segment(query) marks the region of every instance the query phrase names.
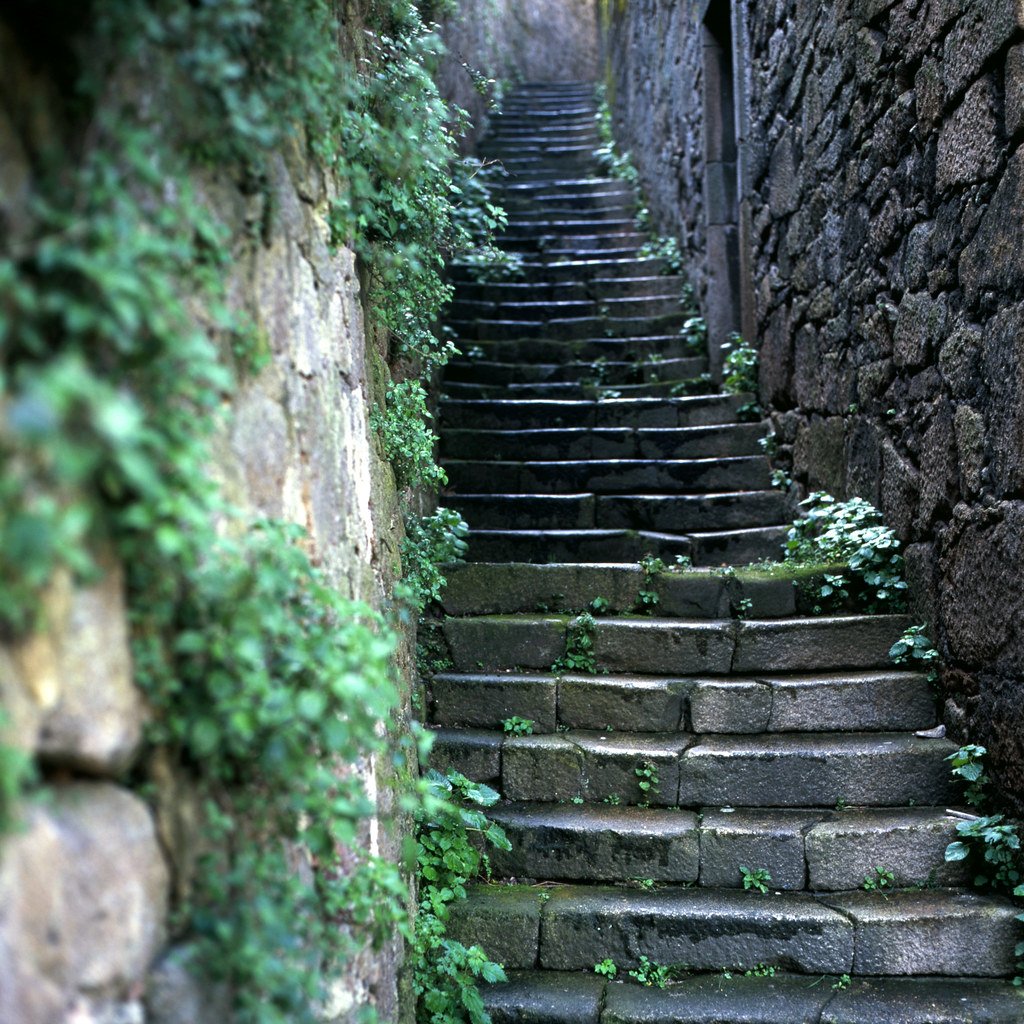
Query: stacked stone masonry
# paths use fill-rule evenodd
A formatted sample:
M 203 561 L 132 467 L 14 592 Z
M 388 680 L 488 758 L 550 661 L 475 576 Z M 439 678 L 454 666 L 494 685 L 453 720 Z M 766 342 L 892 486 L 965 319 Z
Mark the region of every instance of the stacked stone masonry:
M 1001 800 L 1019 812 L 1024 806 L 1024 633 L 1021 481 L 1024 420 L 1021 339 L 1024 335 L 1024 179 L 1020 149 L 1024 87 L 1024 14 L 1016 0 L 850 0 L 828 4 L 780 0 L 731 3 L 739 114 L 741 161 L 739 197 L 749 216 L 746 268 L 761 359 L 761 393 L 780 446 L 780 460 L 802 488 L 861 495 L 880 506 L 905 542 L 919 618 L 927 621 L 944 660 L 943 715 L 954 737 L 986 745 Z M 680 152 L 700 153 L 704 90 L 699 48 L 703 19 L 716 2 L 645 1 L 608 7 L 603 40 L 623 145 L 631 150 L 661 222 L 694 245 L 698 284 L 708 279 L 702 248 L 703 169 L 680 162 Z

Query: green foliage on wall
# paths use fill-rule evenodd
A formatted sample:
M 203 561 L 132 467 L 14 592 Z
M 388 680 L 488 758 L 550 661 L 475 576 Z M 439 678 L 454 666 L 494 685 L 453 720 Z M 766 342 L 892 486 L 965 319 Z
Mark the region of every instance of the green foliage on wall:
M 395 349 L 430 370 L 452 351 L 430 328 L 449 292 L 440 274 L 444 257 L 476 241 L 454 214 L 460 201 L 451 181 L 455 126 L 429 75 L 439 43 L 411 0 L 370 0 L 364 52 L 344 57 L 331 0 L 94 0 L 81 53 L 73 123 L 88 126 L 84 157 L 72 137 L 38 178 L 32 230 L 0 256 L 0 624 L 8 634 L 36 627 L 40 592 L 60 568 L 84 579 L 95 571 L 89 552 L 111 547 L 126 565 L 136 671 L 157 715 L 151 738 L 203 794 L 212 846 L 180 915 L 203 945 L 199 965 L 233 991 L 240 1021 L 272 1024 L 313 1020 L 325 974 L 356 944 L 411 931 L 405 910 L 407 888 L 394 867 L 361 853 L 360 824 L 374 809 L 352 764 L 392 748 L 380 727 L 396 704 L 390 657 L 396 642 L 387 623 L 365 606 L 342 602 L 310 563 L 301 535 L 282 523 L 253 524 L 223 504 L 208 476 L 210 437 L 239 377 L 259 369 L 265 355 L 243 315 L 229 307 L 222 285 L 232 244 L 188 183 L 195 169 L 215 166 L 267 198 L 268 222 L 251 227 L 255 235 L 270 227 L 269 156 L 276 150 L 301 147 L 338 183 L 329 216 L 335 243 L 351 244 L 368 268 L 374 316 L 395 338 Z M 435 485 L 444 477 L 432 459 L 421 384 L 414 380 L 392 386 L 390 410 L 404 403 L 405 434 L 380 426 L 404 483 Z M 5 756 L 0 786 L 7 809 L 22 769 Z M 401 747 L 390 751 L 397 764 L 409 761 Z

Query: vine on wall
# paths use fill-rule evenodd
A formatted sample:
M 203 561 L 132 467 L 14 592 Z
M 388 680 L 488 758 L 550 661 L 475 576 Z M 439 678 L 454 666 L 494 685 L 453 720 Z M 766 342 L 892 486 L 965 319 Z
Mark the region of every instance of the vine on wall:
M 54 52 L 79 54 L 65 146 L 39 161 L 32 228 L 0 249 L 0 628 L 11 637 L 37 628 L 44 585 L 60 570 L 85 579 L 96 571 L 89 552 L 112 547 L 126 564 L 136 671 L 157 715 L 149 742 L 164 748 L 204 793 L 209 832 L 218 841 L 199 871 L 181 926 L 203 945 L 202 968 L 231 987 L 240 1022 L 311 1022 L 327 974 L 362 940 L 383 940 L 394 928 L 411 938 L 406 887 L 395 867 L 359 852 L 360 822 L 375 811 L 352 764 L 390 749 L 399 766 L 412 754 L 380 729 L 396 705 L 392 627 L 365 605 L 341 601 L 309 561 L 300 533 L 283 523 L 253 523 L 225 505 L 206 475 L 210 439 L 239 377 L 260 370 L 266 355 L 242 313 L 229 307 L 222 285 L 231 242 L 188 184 L 195 167 L 228 166 L 247 191 L 266 189 L 265 154 L 293 139 L 340 184 L 329 214 L 335 243 L 351 245 L 369 267 L 374 314 L 413 368 L 429 374 L 452 350 L 430 329 L 449 293 L 441 273 L 444 258 L 475 242 L 456 216 L 451 180 L 455 124 L 429 76 L 440 44 L 412 0 L 367 0 L 369 33 L 363 52 L 346 59 L 331 0 L 92 0 L 84 38 L 54 41 Z M 5 808 L 20 774 L 15 758 L 0 757 Z M 438 482 L 433 460 L 417 462 L 410 482 Z M 404 385 L 415 407 L 399 414 L 424 425 L 414 380 Z M 378 414 L 386 426 L 395 404 Z

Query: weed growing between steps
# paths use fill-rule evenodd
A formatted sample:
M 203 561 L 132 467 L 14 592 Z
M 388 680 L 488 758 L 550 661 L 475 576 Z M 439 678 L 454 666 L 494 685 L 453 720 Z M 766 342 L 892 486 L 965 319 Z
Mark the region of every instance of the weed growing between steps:
M 473 1024 L 490 1024 L 477 984 L 480 980 L 490 983 L 507 980 L 502 966 L 491 961 L 479 946 L 468 947 L 446 935 L 451 903 L 467 898 L 465 885 L 488 867 L 487 855 L 470 840 L 470 832 L 480 835 L 485 844 L 507 851 L 512 847 L 502 829 L 486 817 L 483 809 L 494 806 L 500 794 L 451 770 L 446 775 L 431 769 L 426 776 L 427 795 L 418 817 L 419 908 L 415 926 L 413 984 L 417 1000 L 417 1024 L 457 1024 L 466 1020 Z
M 785 560 L 797 563 L 844 563 L 852 578 L 837 574 L 822 585 L 819 594 L 824 609 L 835 606 L 847 595 L 858 608 L 869 613 L 888 613 L 902 611 L 905 607 L 907 584 L 903 576 L 903 558 L 899 551 L 900 543 L 892 529 L 885 525 L 881 512 L 859 497 L 840 501 L 825 492 L 814 492 L 800 504 L 806 511 L 789 529 L 785 546 Z
M 1001 813 L 961 819 L 956 825 L 958 839 L 947 846 L 944 857 L 947 862 L 968 861 L 976 868 L 974 883 L 976 887 L 1008 893 L 1019 900 L 1024 900 L 1024 860 L 1017 823 L 1009 821 Z M 965 801 L 980 811 L 989 800 L 985 788 L 990 780 L 984 770 L 983 760 L 987 749 L 977 745 L 965 745 L 946 759 L 951 762 L 953 775 L 965 783 Z M 1017 975 L 1013 980 L 1014 986 L 1024 986 L 1024 939 L 1015 946 Z M 1019 913 L 1016 919 L 1024 924 L 1024 913 Z
M 928 683 L 936 684 L 938 677 L 938 666 L 939 653 L 925 633 L 927 626 L 922 624 L 909 627 L 890 648 L 889 656 L 893 663 L 900 665 L 914 665 L 927 671 Z
M 565 652 L 551 667 L 551 672 L 557 676 L 569 673 L 581 673 L 593 675 L 597 673 L 597 669 L 593 646 L 593 638 L 596 631 L 596 623 L 590 612 L 584 612 L 569 623 L 566 629 Z

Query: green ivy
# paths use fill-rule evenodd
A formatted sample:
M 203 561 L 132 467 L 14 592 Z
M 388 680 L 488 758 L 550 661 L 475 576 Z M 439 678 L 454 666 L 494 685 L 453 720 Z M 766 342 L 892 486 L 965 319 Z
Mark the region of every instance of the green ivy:
M 412 985 L 417 998 L 417 1024 L 491 1024 L 477 987 L 479 981 L 491 983 L 507 980 L 502 965 L 492 962 L 479 946 L 468 947 L 446 935 L 451 903 L 466 899 L 466 884 L 488 866 L 487 855 L 479 847 L 486 844 L 506 851 L 512 848 L 503 830 L 487 818 L 483 811 L 498 801 L 499 793 L 452 770 L 443 774 L 431 768 L 425 778 L 427 796 L 418 819 L 420 902 L 416 923 Z M 473 843 L 472 833 L 481 837 L 481 844 Z
M 385 456 L 392 463 L 399 486 L 424 486 L 435 489 L 447 483 L 446 473 L 434 461 L 434 447 L 438 439 L 428 426 L 432 416 L 428 409 L 426 391 L 418 379 L 410 379 L 397 383 L 388 383 L 385 411 L 373 408 L 370 415 L 371 428 L 380 436 Z
M 730 336 L 728 341 L 721 346 L 724 354 L 724 366 L 723 389 L 728 394 L 756 393 L 758 386 L 757 374 L 758 366 L 758 355 L 757 350 L 735 333 Z
M 421 615 L 431 602 L 439 601 L 447 582 L 440 568 L 443 564 L 462 561 L 468 549 L 467 539 L 469 528 L 458 512 L 445 508 L 438 508 L 433 514 L 423 517 L 409 517 L 406 522 L 406 534 L 402 546 L 403 581 L 410 589 L 413 602 Z

